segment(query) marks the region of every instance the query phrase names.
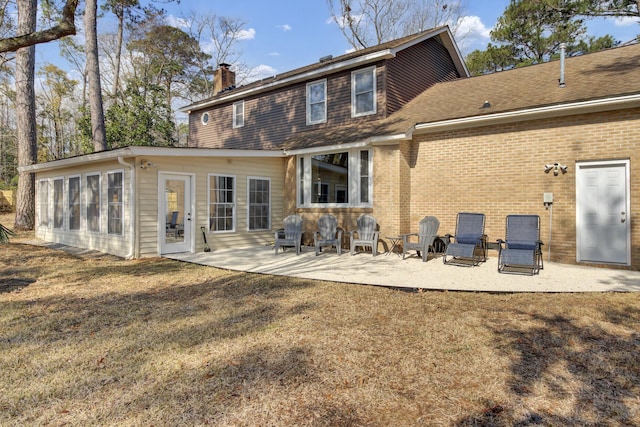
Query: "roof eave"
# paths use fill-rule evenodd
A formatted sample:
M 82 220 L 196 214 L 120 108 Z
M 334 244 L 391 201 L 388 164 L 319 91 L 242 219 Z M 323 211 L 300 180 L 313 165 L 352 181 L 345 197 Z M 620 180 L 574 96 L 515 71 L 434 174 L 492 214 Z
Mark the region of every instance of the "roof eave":
M 227 149 L 199 148 L 158 147 L 140 146 L 135 146 L 100 152 L 48 162 L 19 167 L 18 172 L 37 172 L 67 168 L 82 164 L 102 162 L 127 157 L 153 156 L 160 157 L 164 156 L 179 157 L 204 157 L 245 158 L 249 157 L 260 158 L 271 158 L 284 157 L 283 150 L 249 150 Z
M 561 117 L 579 114 L 602 112 L 625 108 L 633 108 L 640 107 L 640 94 L 633 94 L 624 96 L 546 106 L 492 114 L 452 119 L 426 123 L 418 123 L 414 129 L 414 134 L 434 133 L 444 131 L 465 129 L 483 126 L 502 124 L 525 121 L 548 118 Z

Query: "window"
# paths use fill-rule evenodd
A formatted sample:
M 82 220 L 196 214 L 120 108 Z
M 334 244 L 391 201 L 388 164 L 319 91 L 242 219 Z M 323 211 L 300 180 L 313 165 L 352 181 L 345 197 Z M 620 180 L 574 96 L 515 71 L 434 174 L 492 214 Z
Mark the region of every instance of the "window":
M 326 86 L 326 80 L 319 81 L 307 84 L 306 104 L 307 118 L 307 123 L 308 125 L 326 122 L 327 112 L 327 108 L 326 99 L 327 95 Z
M 123 172 L 112 172 L 107 174 L 108 186 L 108 216 L 107 220 L 108 224 L 107 229 L 108 234 L 113 234 L 122 235 L 123 229 Z
M 209 121 L 209 113 L 206 112 L 202 114 L 201 118 L 201 122 L 203 125 L 207 125 Z
M 373 204 L 371 199 L 372 189 L 372 172 L 371 149 L 355 149 L 352 150 L 300 156 L 298 162 L 298 207 L 342 206 L 347 207 L 369 207 Z
M 209 230 L 214 232 L 235 231 L 235 176 L 209 175 Z
M 376 113 L 376 85 L 375 66 L 364 70 L 356 71 L 352 73 L 352 80 L 351 85 L 352 89 L 352 117 L 362 116 Z
M 53 217 L 54 223 L 53 225 L 55 229 L 62 229 L 64 225 L 64 205 L 63 200 L 64 182 L 63 178 L 58 178 L 53 180 L 53 187 L 54 219 Z
M 48 180 L 41 180 L 38 184 L 38 204 L 39 208 L 38 217 L 38 227 L 49 227 L 49 184 Z
M 100 232 L 100 213 L 101 209 L 100 198 L 100 174 L 86 175 L 86 212 L 87 230 L 90 232 Z
M 233 128 L 239 128 L 244 126 L 244 101 L 238 101 L 233 104 Z
M 248 230 L 266 230 L 270 229 L 270 180 L 266 178 L 254 178 L 248 177 Z
M 80 230 L 80 177 L 78 176 L 68 178 L 68 226 L 69 230 Z

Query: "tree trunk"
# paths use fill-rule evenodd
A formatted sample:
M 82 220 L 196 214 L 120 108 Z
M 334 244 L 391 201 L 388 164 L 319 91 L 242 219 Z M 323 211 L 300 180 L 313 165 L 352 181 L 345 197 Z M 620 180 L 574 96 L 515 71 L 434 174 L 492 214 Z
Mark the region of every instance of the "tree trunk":
M 124 7 L 118 4 L 119 9 L 117 9 L 116 15 L 118 19 L 118 32 L 117 36 L 116 57 L 115 62 L 114 77 L 113 98 L 116 99 L 118 95 L 120 82 L 119 81 L 119 77 L 121 64 L 122 48 L 123 43 L 124 23 Z
M 18 166 L 28 166 L 37 162 L 36 126 L 34 85 L 35 69 L 35 45 L 18 49 L 16 56 L 16 68 L 15 72 L 16 98 L 17 139 Z M 34 228 L 35 197 L 35 174 L 28 172 L 20 172 L 16 197 L 16 212 L 14 230 L 30 230 Z M 26 34 L 34 32 L 36 28 L 37 0 L 18 0 L 18 34 Z
M 85 47 L 87 60 L 86 58 L 87 75 L 89 86 L 89 102 L 91 119 L 92 137 L 95 152 L 107 150 L 104 116 L 100 78 L 97 36 L 97 0 L 87 0 L 84 16 L 84 20 L 86 43 Z

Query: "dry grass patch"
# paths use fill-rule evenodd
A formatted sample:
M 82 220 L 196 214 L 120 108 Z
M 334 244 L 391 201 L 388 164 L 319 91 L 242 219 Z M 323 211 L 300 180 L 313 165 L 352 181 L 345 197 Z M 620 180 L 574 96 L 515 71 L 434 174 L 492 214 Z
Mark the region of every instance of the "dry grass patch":
M 0 425 L 448 425 L 459 426 L 566 425 L 640 425 L 640 333 L 640 298 L 638 294 L 564 294 L 558 295 L 413 292 L 231 272 L 159 259 L 128 261 L 108 256 L 80 256 L 13 243 L 0 249 Z

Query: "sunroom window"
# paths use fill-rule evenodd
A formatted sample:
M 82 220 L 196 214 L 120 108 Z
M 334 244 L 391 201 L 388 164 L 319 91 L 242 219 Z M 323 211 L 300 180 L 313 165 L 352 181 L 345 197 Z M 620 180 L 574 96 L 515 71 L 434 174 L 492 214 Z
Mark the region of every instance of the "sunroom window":
M 319 207 L 326 206 L 349 207 L 366 207 L 371 206 L 372 183 L 371 177 L 372 173 L 371 149 L 355 149 L 353 150 L 304 155 L 298 156 L 298 207 Z

